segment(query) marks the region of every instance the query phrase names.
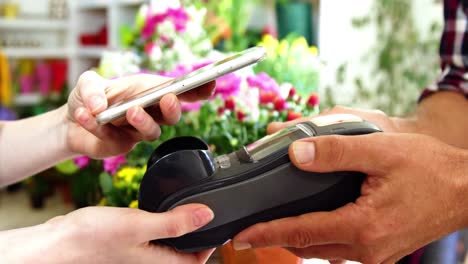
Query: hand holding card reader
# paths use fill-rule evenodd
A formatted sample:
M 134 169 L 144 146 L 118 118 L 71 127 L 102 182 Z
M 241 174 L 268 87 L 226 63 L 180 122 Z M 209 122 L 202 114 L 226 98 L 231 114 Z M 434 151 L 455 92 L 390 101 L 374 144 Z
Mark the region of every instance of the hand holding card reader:
M 340 114 L 317 117 L 305 122 L 284 129 L 274 134 L 265 137 L 235 152 L 214 158 L 206 143 L 194 137 L 178 137 L 165 142 L 154 151 L 148 162 L 147 171 L 140 185 L 139 198 L 139 208 L 152 212 L 163 212 L 184 204 L 195 203 L 205 204 L 213 210 L 215 217 L 212 222 L 200 229 L 180 237 L 153 241 L 169 245 L 182 252 L 194 252 L 216 247 L 224 244 L 242 230 L 256 223 L 318 211 L 331 211 L 357 199 L 360 195 L 360 187 L 366 175 L 358 172 L 344 172 L 318 173 L 301 171 L 292 164 L 288 156 L 288 148 L 293 141 L 304 138 L 327 135 L 359 135 L 382 131 L 378 127 L 354 115 Z

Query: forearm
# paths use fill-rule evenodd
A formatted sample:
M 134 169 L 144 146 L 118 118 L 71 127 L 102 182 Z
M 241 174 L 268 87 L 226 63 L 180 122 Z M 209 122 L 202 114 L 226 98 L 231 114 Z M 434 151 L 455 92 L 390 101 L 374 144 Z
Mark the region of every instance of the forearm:
M 43 170 L 48 168 L 61 161 L 71 158 L 73 155 L 68 149 L 66 144 L 67 126 L 65 107 L 62 107 L 53 111 L 34 117 L 17 121 L 5 122 L 0 124 L 0 186 L 7 185 L 33 175 Z
M 437 138 L 449 144 L 462 148 L 468 148 L 468 138 L 466 134 L 468 131 L 468 101 L 462 94 L 454 92 L 439 92 L 423 100 L 418 106 L 414 114 L 404 118 L 394 118 L 400 132 L 411 133 L 419 133 L 429 135 Z
M 59 263 L 60 254 L 64 254 L 60 248 L 63 239 L 62 234 L 52 227 L 54 226 L 47 224 L 5 231 L 0 232 L 0 262 L 13 264 L 20 263 Z

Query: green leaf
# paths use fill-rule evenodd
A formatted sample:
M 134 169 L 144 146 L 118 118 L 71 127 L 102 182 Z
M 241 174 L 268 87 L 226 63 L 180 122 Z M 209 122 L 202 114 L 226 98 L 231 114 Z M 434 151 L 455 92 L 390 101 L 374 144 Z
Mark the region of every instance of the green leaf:
M 71 160 L 67 160 L 56 165 L 55 168 L 61 173 L 68 175 L 76 173 L 79 169 L 79 167 Z
M 99 182 L 102 190 L 105 195 L 110 194 L 113 188 L 113 185 L 112 176 L 106 172 L 102 172 L 99 176 Z

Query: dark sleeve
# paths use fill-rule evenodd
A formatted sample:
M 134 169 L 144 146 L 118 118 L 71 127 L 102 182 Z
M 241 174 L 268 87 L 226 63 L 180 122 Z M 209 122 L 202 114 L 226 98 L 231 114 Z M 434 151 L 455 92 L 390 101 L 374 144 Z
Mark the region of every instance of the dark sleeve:
M 468 0 L 444 0 L 444 17 L 445 23 L 440 45 L 440 56 L 442 72 L 440 78 L 434 83 L 424 90 L 419 99 L 420 101 L 432 94 L 438 91 L 453 91 L 463 93 L 468 99 Z

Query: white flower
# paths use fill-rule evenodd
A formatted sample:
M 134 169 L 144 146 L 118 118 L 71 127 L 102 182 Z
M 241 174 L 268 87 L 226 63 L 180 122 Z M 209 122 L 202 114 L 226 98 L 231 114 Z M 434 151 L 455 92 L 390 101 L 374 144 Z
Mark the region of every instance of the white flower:
M 198 9 L 194 6 L 193 5 L 186 7 L 185 10 L 189 16 L 190 23 L 192 23 L 202 27 L 206 14 L 206 8 L 202 8 Z
M 289 83 L 284 83 L 280 85 L 280 94 L 281 98 L 286 99 L 288 98 L 290 90 L 293 88 L 293 85 Z
M 102 56 L 99 67 L 99 71 L 102 76 L 109 78 L 131 74 L 139 72 L 140 70 L 139 66 L 141 62 L 139 56 L 133 52 L 129 51 L 112 51 L 105 51 Z
M 183 39 L 177 38 L 174 41 L 173 50 L 177 52 L 178 56 L 181 60 L 179 63 L 186 65 L 190 65 L 195 63 L 197 62 L 193 52 L 191 48 Z
M 169 8 L 174 9 L 180 8 L 181 4 L 179 0 L 151 0 L 151 6 L 153 15 L 154 14 L 162 14 L 166 12 Z
M 162 35 L 166 37 L 167 38 L 171 39 L 177 36 L 176 31 L 176 29 L 172 21 L 168 20 L 167 20 L 159 24 L 159 25 L 157 29 L 158 35 Z
M 258 120 L 260 116 L 259 99 L 259 89 L 257 88 L 251 88 L 247 85 L 246 80 L 247 79 L 243 78 L 239 98 L 241 98 L 241 100 L 239 100 L 240 108 L 243 112 L 250 113 L 250 118 L 253 122 Z
M 154 61 L 159 61 L 162 57 L 162 51 L 159 45 L 154 45 L 149 55 L 150 59 Z

